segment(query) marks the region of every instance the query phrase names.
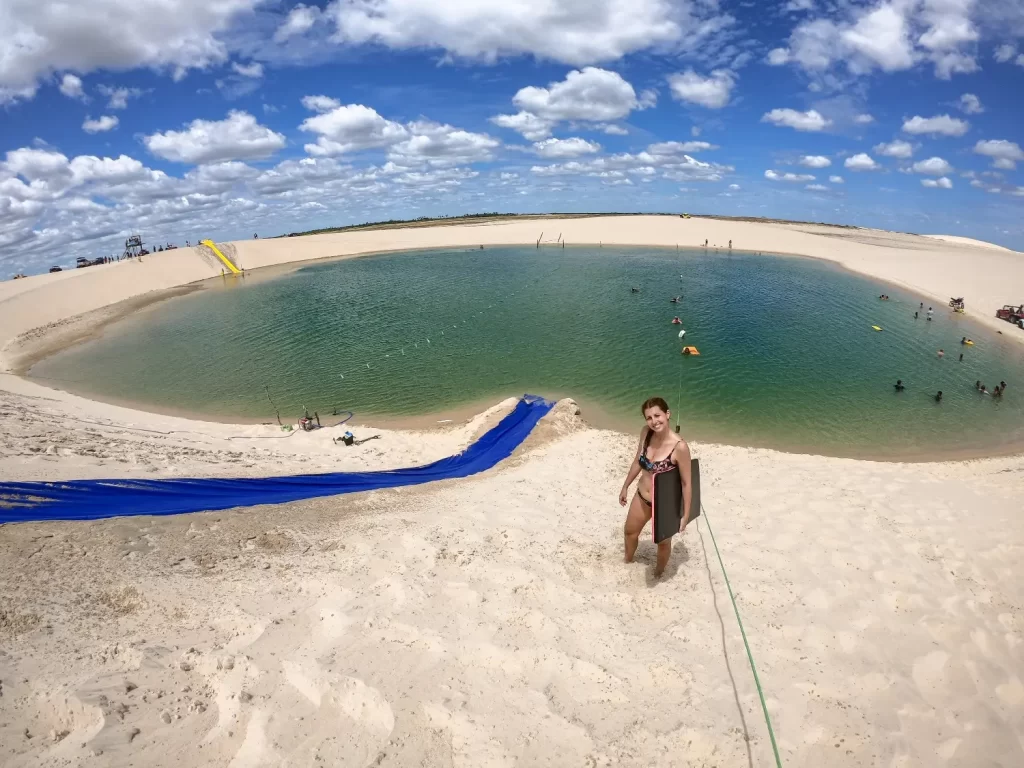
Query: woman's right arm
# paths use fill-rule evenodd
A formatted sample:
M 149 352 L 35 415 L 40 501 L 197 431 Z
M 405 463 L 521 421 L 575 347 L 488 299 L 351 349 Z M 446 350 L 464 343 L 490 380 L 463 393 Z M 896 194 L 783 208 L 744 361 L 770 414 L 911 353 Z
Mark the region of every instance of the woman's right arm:
M 639 438 L 637 448 L 628 470 L 626 478 L 619 495 L 620 505 L 625 506 L 626 502 L 626 497 L 629 487 L 636 478 L 640 471 L 639 463 L 638 462 L 643 446 L 644 439 L 648 428 L 644 427 Z

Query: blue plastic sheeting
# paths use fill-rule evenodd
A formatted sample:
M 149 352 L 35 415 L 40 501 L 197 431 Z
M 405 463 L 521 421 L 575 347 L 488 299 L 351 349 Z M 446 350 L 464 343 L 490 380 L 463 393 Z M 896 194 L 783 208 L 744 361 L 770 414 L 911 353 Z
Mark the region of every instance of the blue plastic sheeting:
M 84 480 L 61 482 L 0 483 L 0 523 L 58 520 L 80 520 L 139 515 L 166 515 L 267 504 L 275 504 L 318 497 L 427 483 L 438 480 L 466 477 L 489 469 L 510 456 L 554 404 L 537 396 L 525 395 L 510 414 L 463 452 L 420 467 L 374 472 L 334 473 L 258 478 L 137 480 Z

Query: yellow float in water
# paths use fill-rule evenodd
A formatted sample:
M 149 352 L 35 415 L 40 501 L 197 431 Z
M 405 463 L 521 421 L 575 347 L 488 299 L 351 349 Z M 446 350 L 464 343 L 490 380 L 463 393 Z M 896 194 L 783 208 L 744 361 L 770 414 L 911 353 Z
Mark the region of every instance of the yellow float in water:
M 697 348 L 692 346 L 687 346 L 682 349 L 682 354 L 684 355 L 699 356 L 700 354 Z
M 880 327 L 876 325 L 873 325 L 872 328 L 876 331 L 881 331 L 884 330 Z
M 966 340 L 968 341 L 963 342 L 963 344 L 969 346 L 973 346 L 974 344 L 975 343 L 971 340 Z

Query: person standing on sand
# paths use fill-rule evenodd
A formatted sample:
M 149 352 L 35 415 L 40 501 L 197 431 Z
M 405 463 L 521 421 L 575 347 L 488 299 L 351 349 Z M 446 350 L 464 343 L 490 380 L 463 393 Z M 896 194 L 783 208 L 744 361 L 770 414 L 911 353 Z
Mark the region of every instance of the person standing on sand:
M 639 474 L 640 479 L 628 511 L 624 527 L 625 562 L 632 563 L 639 543 L 640 534 L 653 515 L 652 499 L 654 474 L 675 466 L 679 468 L 683 501 L 683 515 L 678 532 L 683 533 L 691 518 L 691 454 L 687 443 L 672 431 L 670 425 L 670 411 L 665 400 L 654 396 L 643 403 L 641 409 L 647 425 L 642 430 L 636 451 L 619 495 L 620 506 L 626 506 L 629 487 Z M 671 537 L 657 545 L 656 576 L 662 576 L 671 554 Z

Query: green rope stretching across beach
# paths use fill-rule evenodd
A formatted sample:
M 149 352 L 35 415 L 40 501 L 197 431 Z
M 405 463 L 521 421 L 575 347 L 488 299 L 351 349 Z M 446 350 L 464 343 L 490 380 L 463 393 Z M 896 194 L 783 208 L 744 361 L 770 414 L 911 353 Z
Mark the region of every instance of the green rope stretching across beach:
M 701 509 L 710 533 L 714 547 L 724 578 L 741 633 L 746 652 L 764 715 L 777 767 L 782 768 L 782 764 L 761 685 L 740 615 L 724 564 L 708 518 L 705 506 L 701 502 Z

